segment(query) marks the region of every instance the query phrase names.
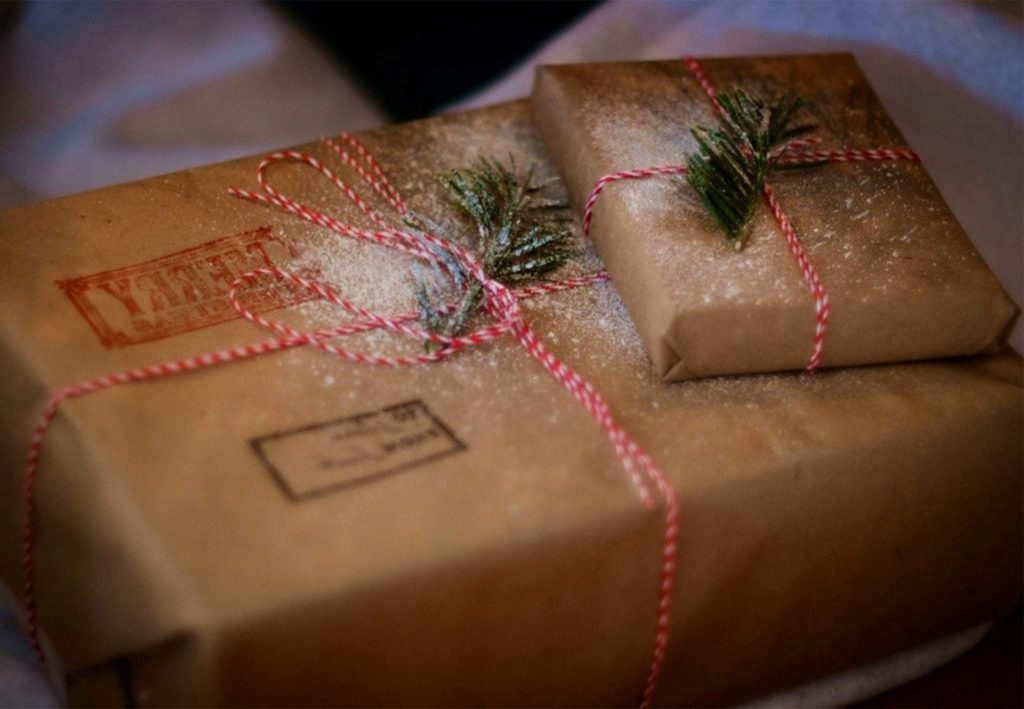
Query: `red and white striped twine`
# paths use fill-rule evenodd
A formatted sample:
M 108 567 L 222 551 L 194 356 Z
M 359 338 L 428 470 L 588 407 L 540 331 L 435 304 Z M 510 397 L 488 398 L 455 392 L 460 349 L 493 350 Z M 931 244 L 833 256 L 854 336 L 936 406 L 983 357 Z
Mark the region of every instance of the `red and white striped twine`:
M 815 326 L 811 352 L 805 370 L 813 373 L 821 364 L 830 310 L 829 297 L 816 270 L 808 258 L 800 240 L 770 186 L 765 182 L 762 193 L 783 233 L 787 244 L 814 299 L 815 311 Z M 920 161 L 919 155 L 908 149 L 864 149 L 808 150 L 803 148 L 820 143 L 818 139 L 811 138 L 791 141 L 776 153 L 778 165 L 792 165 L 825 162 L 833 163 L 887 160 L 901 160 Z M 585 205 L 582 222 L 584 236 L 589 238 L 590 226 L 597 199 L 607 185 L 620 180 L 684 174 L 688 171 L 685 165 L 679 164 L 620 171 L 607 174 L 598 179 Z M 717 100 L 715 90 L 694 58 L 688 56 L 683 60 L 720 114 L 725 112 Z
M 325 164 L 313 156 L 295 151 L 278 151 L 261 160 L 256 179 L 264 194 L 231 187 L 230 194 L 282 210 L 345 237 L 363 240 L 445 267 L 444 252 L 481 283 L 485 296 L 485 309 L 494 322 L 460 337 L 443 337 L 409 324 L 418 318 L 416 312 L 386 317 L 368 311 L 342 298 L 334 289 L 276 268 L 258 269 L 240 276 L 233 284 L 228 300 L 241 316 L 280 335 L 269 340 L 101 376 L 53 392 L 33 430 L 22 490 L 22 575 L 28 639 L 42 662 L 46 663 L 38 632 L 33 553 L 33 498 L 46 431 L 63 401 L 118 385 L 150 380 L 241 360 L 297 346 L 313 346 L 330 355 L 360 363 L 386 367 L 404 367 L 439 361 L 466 347 L 476 346 L 510 333 L 595 418 L 605 432 L 644 506 L 652 506 L 651 484 L 665 504 L 664 529 L 656 629 L 651 662 L 642 694 L 642 706 L 649 705 L 665 660 L 668 643 L 669 617 L 679 528 L 679 507 L 675 492 L 653 461 L 615 420 L 605 400 L 592 385 L 555 356 L 534 333 L 522 316 L 518 300 L 607 281 L 607 272 L 599 271 L 559 282 L 529 286 L 515 291 L 488 277 L 474 257 L 462 247 L 427 233 L 416 234 L 396 228 Z M 237 288 L 245 282 L 268 277 L 293 283 L 361 319 L 335 328 L 302 332 L 253 313 L 238 300 Z M 377 228 L 368 231 L 343 222 L 285 196 L 266 181 L 266 169 L 277 162 L 297 162 L 315 169 L 351 200 Z M 404 200 L 369 152 L 352 136 L 342 135 L 340 142 L 324 138 L 323 143 L 401 217 L 409 215 Z M 382 328 L 443 345 L 434 351 L 411 356 L 389 356 L 352 351 L 328 342 L 335 337 Z

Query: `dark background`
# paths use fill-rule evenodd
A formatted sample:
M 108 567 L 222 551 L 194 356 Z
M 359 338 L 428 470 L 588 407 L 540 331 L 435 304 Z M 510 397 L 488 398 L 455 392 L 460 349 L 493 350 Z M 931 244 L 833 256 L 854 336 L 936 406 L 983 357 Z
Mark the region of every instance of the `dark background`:
M 419 2 L 404 0 L 332 3 L 279 0 L 273 3 L 303 25 L 377 98 L 393 120 L 402 121 L 423 117 L 499 77 L 549 38 L 600 3 L 596 0 L 511 1 L 507 0 Z

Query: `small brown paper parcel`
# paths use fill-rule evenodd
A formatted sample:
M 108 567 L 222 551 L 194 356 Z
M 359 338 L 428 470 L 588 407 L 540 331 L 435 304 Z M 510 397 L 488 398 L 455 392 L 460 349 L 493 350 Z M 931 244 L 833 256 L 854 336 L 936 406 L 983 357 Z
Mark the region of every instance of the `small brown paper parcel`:
M 184 374 L 115 387 L 64 402 L 45 441 L 35 495 L 34 564 L 38 617 L 49 662 L 65 679 L 72 704 L 199 705 L 636 705 L 649 666 L 658 597 L 663 510 L 640 505 L 603 431 L 581 406 L 508 336 L 432 365 L 392 370 L 347 362 L 305 346 Z M 833 370 L 811 377 L 783 374 L 665 384 L 656 375 L 612 283 L 523 300 L 525 318 L 551 350 L 601 391 L 618 420 L 661 467 L 680 497 L 682 518 L 667 663 L 653 703 L 676 705 L 732 702 L 859 663 L 993 617 L 1010 606 L 1020 591 L 1020 362 L 1012 353 L 967 360 Z M 20 589 L 19 492 L 32 426 L 51 391 L 83 379 L 266 339 L 268 335 L 223 307 L 225 285 L 243 271 L 270 264 L 332 284 L 342 296 L 378 313 L 406 312 L 416 305 L 409 259 L 226 194 L 227 186 L 253 187 L 258 157 L 213 165 L 0 212 L 0 394 L 2 578 L 9 589 Z M 487 154 L 534 164 L 541 179 L 555 172 L 529 119 L 526 101 L 376 130 L 359 136 L 417 212 L 456 226 L 435 174 Z M 243 293 L 243 303 L 296 327 L 327 327 L 343 319 L 338 310 L 303 293 L 264 285 Z M 365 224 L 365 217 L 310 168 L 286 163 L 270 169 L 270 181 L 285 193 L 347 222 Z M 372 332 L 345 340 L 343 346 L 369 352 L 423 352 L 422 344 Z M 320 145 L 303 147 L 358 184 Z M 585 251 L 564 276 L 601 267 Z
M 920 163 L 902 160 L 842 163 L 789 171 L 775 170 L 768 179 L 825 287 L 831 306 L 821 367 L 927 359 L 995 351 L 1017 310 L 974 248 Z M 815 302 L 779 226 L 763 198 L 748 229 L 746 247 L 737 253 L 683 176 L 621 180 L 608 185 L 596 200 L 590 232 L 660 375 L 669 381 L 721 374 L 800 369 L 809 363 L 816 324 Z M 532 96 L 533 116 L 576 207 L 582 210 L 598 180 L 609 173 L 682 163 L 697 147 L 691 128 L 718 125 L 715 107 L 684 60 L 539 66 Z M 907 149 L 907 145 L 849 54 L 699 60 L 701 69 L 716 91 L 740 89 L 765 100 L 789 92 L 806 102 L 793 122 L 814 127 L 804 138 L 819 138 L 823 149 Z

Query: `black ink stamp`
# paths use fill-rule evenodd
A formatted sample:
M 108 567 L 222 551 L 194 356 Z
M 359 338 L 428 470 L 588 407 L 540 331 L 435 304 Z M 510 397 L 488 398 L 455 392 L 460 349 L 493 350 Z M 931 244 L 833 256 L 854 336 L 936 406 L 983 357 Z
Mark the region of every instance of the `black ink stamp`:
M 362 484 L 466 450 L 466 445 L 420 400 L 412 400 L 374 411 L 258 437 L 250 441 L 259 458 L 291 499 L 298 501 Z

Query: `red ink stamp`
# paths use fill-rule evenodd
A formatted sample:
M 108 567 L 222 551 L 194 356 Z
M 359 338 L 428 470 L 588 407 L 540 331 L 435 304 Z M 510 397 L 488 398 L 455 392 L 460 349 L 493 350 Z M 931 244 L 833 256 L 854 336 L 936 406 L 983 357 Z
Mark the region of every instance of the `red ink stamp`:
M 57 282 L 100 339 L 103 346 L 113 349 L 161 339 L 230 321 L 241 316 L 228 303 L 230 284 L 242 274 L 255 269 L 281 265 L 298 255 L 293 245 L 273 235 L 268 226 L 224 237 L 138 264 Z M 294 284 L 269 280 L 239 285 L 239 291 L 251 312 L 262 313 L 312 300 L 315 294 Z M 314 281 L 321 275 L 314 269 L 304 268 L 295 271 L 297 275 Z

